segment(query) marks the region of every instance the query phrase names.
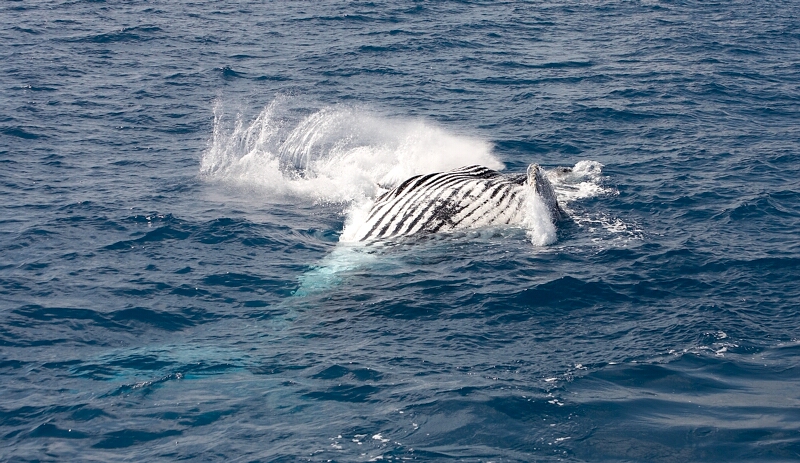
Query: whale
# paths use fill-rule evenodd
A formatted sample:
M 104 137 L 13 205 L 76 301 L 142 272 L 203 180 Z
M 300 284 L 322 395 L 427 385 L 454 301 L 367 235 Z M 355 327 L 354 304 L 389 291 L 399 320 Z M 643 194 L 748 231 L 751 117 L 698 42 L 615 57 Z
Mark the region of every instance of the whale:
M 537 164 L 530 164 L 525 174 L 504 174 L 481 165 L 471 165 L 448 171 L 414 176 L 376 198 L 366 216 L 366 220 L 354 231 L 352 241 L 365 241 L 385 240 L 495 225 L 523 225 L 526 217 L 526 209 L 535 195 L 545 206 L 553 223 L 561 219 L 563 214 L 552 185 L 544 169 Z

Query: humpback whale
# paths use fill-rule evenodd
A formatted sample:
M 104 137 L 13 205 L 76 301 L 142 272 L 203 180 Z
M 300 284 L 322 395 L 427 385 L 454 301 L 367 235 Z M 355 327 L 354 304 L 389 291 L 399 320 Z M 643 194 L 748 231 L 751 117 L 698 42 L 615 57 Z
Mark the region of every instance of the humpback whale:
M 525 219 L 525 209 L 533 194 L 539 197 L 550 213 L 550 220 L 554 223 L 561 218 L 562 211 L 558 204 L 554 190 L 543 169 L 538 164 L 530 164 L 526 174 L 504 174 L 479 165 L 466 166 L 446 172 L 413 176 L 377 198 L 368 213 L 366 220 L 352 235 L 354 241 L 383 240 L 420 234 L 441 232 L 492 225 L 521 225 Z

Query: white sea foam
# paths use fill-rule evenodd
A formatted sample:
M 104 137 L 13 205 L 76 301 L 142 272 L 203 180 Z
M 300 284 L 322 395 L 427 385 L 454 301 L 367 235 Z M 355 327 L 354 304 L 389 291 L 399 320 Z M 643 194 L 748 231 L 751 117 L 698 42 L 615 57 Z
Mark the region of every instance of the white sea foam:
M 340 242 L 347 243 L 352 243 L 356 241 L 357 233 L 363 224 L 366 223 L 370 209 L 374 203 L 371 199 L 358 202 L 354 202 L 347 210 L 346 218 L 343 230 L 340 236 Z
M 548 172 L 548 177 L 553 185 L 555 191 L 557 195 L 559 203 L 563 206 L 571 202 L 604 194 L 614 193 L 616 191 L 602 187 L 602 164 L 595 161 L 583 160 L 578 162 L 571 169 L 553 169 Z
M 637 224 L 628 222 L 603 212 L 583 210 L 577 203 L 581 200 L 599 196 L 610 196 L 619 194 L 615 188 L 604 185 L 601 163 L 589 160 L 581 160 L 570 169 L 558 168 L 548 171 L 548 177 L 552 183 L 560 204 L 572 221 L 592 235 L 592 242 L 625 241 L 642 239 L 643 231 Z

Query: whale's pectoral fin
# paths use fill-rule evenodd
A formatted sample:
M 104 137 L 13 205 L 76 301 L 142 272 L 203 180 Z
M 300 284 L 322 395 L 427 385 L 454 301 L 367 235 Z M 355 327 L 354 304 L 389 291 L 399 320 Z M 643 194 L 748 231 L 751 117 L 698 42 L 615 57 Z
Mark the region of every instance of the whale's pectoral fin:
M 537 164 L 530 164 L 527 170 L 527 184 L 533 186 L 535 192 L 542 200 L 553 216 L 554 220 L 561 220 L 562 211 L 557 201 L 557 197 L 553 187 L 547 176 L 543 168 Z

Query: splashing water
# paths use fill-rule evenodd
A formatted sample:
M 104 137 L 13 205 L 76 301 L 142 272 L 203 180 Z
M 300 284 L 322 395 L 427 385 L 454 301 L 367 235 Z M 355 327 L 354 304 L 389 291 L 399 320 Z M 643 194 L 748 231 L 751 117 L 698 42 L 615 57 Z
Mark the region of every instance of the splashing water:
M 467 165 L 478 164 L 497 170 L 505 168 L 494 154 L 490 143 L 475 137 L 454 134 L 427 121 L 415 119 L 388 118 L 364 109 L 341 105 L 325 107 L 298 119 L 289 109 L 291 103 L 287 97 L 277 97 L 248 124 L 240 113 L 232 123 L 226 119 L 221 102 L 215 104 L 213 136 L 201 161 L 201 174 L 210 180 L 257 188 L 268 197 L 287 197 L 327 204 L 341 203 L 346 219 L 340 242 L 352 241 L 349 236 L 365 219 L 375 197 L 413 175 L 445 171 Z M 580 161 L 570 169 L 552 169 L 548 173 L 562 207 L 573 201 L 608 193 L 600 184 L 602 165 L 594 161 Z M 523 224 L 534 246 L 551 245 L 556 239 L 556 229 L 545 204 L 532 192 L 526 202 L 526 218 Z
M 604 188 L 601 183 L 602 177 L 602 164 L 595 161 L 583 160 L 578 162 L 570 169 L 557 168 L 548 172 L 548 177 L 556 192 L 559 203 L 563 206 L 574 201 L 606 194 L 612 194 L 616 192 L 612 189 Z
M 426 121 L 402 119 L 389 119 L 362 109 L 342 106 L 327 107 L 308 115 L 292 128 L 287 128 L 285 98 L 277 98 L 247 125 L 239 114 L 232 127 L 227 127 L 221 104 L 216 104 L 213 137 L 201 163 L 201 173 L 211 179 L 259 187 L 268 195 L 301 197 L 318 202 L 353 202 L 373 197 L 383 188 L 389 188 L 409 177 L 423 173 L 448 170 L 465 165 L 480 164 L 495 169 L 503 169 L 503 164 L 492 154 L 490 143 L 477 138 L 452 134 Z

